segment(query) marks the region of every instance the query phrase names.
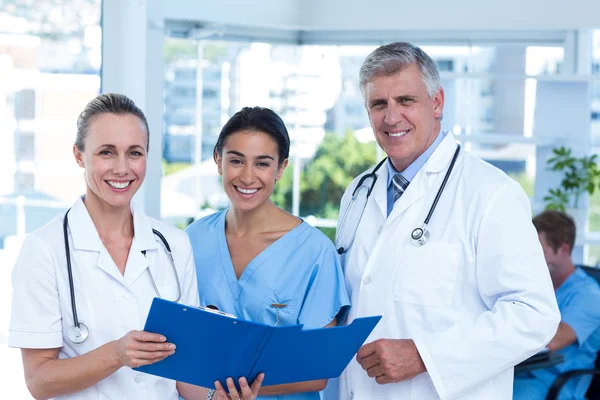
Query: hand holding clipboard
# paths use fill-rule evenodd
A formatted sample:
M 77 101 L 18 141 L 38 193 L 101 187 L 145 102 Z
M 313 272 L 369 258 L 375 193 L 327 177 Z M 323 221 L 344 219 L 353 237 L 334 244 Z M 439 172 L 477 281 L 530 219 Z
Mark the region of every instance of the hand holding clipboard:
M 212 387 L 215 381 L 225 383 L 227 377 L 237 378 L 244 376 L 251 382 L 261 373 L 265 372 L 264 386 L 333 378 L 340 375 L 382 317 L 376 316 L 356 319 L 348 326 L 303 330 L 301 325 L 277 327 L 232 318 L 213 312 L 183 305 L 155 297 L 146 322 L 145 330 L 163 334 L 177 346 L 177 353 L 157 363 L 138 368 L 140 371 L 205 387 Z

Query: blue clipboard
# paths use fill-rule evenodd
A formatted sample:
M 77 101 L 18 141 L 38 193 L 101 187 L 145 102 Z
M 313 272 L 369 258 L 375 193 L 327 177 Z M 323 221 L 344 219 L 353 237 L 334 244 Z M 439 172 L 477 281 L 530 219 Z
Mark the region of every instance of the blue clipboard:
M 244 376 L 251 383 L 259 373 L 265 372 L 264 386 L 339 377 L 381 318 L 377 316 L 355 319 L 349 326 L 303 330 L 301 325 L 278 327 L 236 319 L 155 297 L 143 330 L 164 335 L 167 341 L 177 346 L 174 354 L 157 363 L 134 369 L 147 373 L 212 389 L 216 380 L 226 386 L 225 380 L 229 377 L 238 378 Z

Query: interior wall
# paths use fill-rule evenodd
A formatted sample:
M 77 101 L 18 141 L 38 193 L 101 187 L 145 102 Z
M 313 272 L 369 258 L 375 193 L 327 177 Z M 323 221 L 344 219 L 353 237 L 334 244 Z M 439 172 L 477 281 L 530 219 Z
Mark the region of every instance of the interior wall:
M 207 0 L 164 0 L 164 13 L 166 21 L 201 21 L 221 24 L 251 26 L 266 28 L 289 29 L 299 29 L 300 8 L 299 4 L 305 0 L 259 0 L 255 1 L 237 0 L 221 0 L 217 1 Z
M 600 26 L 600 0 L 574 0 L 570 1 L 558 0 L 494 0 L 490 1 L 472 0 L 432 0 L 424 2 L 393 0 L 380 0 L 376 2 L 369 2 L 361 0 L 299 0 L 301 16 L 300 21 L 304 29 L 327 30 L 457 30 L 568 29 L 578 29 L 596 27 Z
M 488 1 L 474 0 L 432 0 L 425 2 L 394 0 L 381 0 L 374 2 L 359 0 L 221 0 L 217 1 L 201 0 L 163 0 L 165 17 L 169 21 L 198 21 L 267 28 L 327 31 L 340 31 L 439 30 L 527 30 L 586 29 L 600 26 L 600 0 L 492 0 Z

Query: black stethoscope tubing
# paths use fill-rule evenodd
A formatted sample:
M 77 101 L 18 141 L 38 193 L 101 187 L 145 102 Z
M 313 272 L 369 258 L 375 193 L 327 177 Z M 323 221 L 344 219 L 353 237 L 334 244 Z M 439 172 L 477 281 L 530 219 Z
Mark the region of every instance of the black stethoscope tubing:
M 461 148 L 460 144 L 457 144 L 457 149 L 456 149 L 449 167 L 447 173 L 446 173 L 439 189 L 433 202 L 429 212 L 423 224 L 428 224 L 435 209 L 451 173 Z
M 63 224 L 63 229 L 65 250 L 66 256 L 68 275 L 70 292 L 72 313 L 73 314 L 74 324 L 77 328 L 80 328 L 80 324 L 78 319 L 76 305 L 74 287 L 74 282 L 72 273 L 72 269 L 70 253 L 70 248 L 68 240 L 68 214 L 70 210 L 65 213 Z
M 376 173 L 386 161 L 387 161 L 388 157 L 386 157 L 376 165 L 376 166 L 371 173 L 367 174 L 364 175 L 359 181 L 353 192 L 352 197 L 356 196 L 357 189 L 358 191 L 366 179 L 371 178 L 373 179 L 373 181 L 368 189 L 367 194 L 367 199 L 369 198 L 377 180 L 378 176 Z
M 461 149 L 460 143 L 457 146 L 450 164 L 427 215 L 421 228 L 415 228 L 411 234 L 411 238 L 414 241 L 419 241 L 421 245 L 426 242 L 427 238 L 421 239 L 429 232 L 426 232 L 426 227 L 430 220 L 453 169 Z M 369 178 L 374 179 L 367 191 L 365 206 L 365 208 L 369 198 L 378 177 L 376 173 L 388 158 L 387 157 L 380 161 L 376 166 L 371 173 L 364 175 L 359 181 L 352 194 L 351 202 L 353 202 L 357 192 L 362 186 L 365 180 Z M 339 255 L 343 254 L 348 251 L 349 245 L 348 248 L 341 247 L 336 250 Z M 344 219 L 341 223 L 345 225 L 345 219 L 348 214 L 348 209 L 344 215 Z M 355 229 L 355 233 L 351 240 L 352 243 L 358 227 L 358 224 Z M 348 206 L 351 207 L 352 203 Z

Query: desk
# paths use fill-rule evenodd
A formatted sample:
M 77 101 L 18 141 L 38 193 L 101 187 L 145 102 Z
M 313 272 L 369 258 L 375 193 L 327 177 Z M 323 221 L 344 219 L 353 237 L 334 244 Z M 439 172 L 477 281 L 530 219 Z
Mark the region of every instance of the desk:
M 547 353 L 537 354 L 522 362 L 515 366 L 514 370 L 514 374 L 517 375 L 525 373 L 539 369 L 544 369 L 558 364 L 563 362 L 563 356 L 564 355 L 550 352 L 545 352 Z

